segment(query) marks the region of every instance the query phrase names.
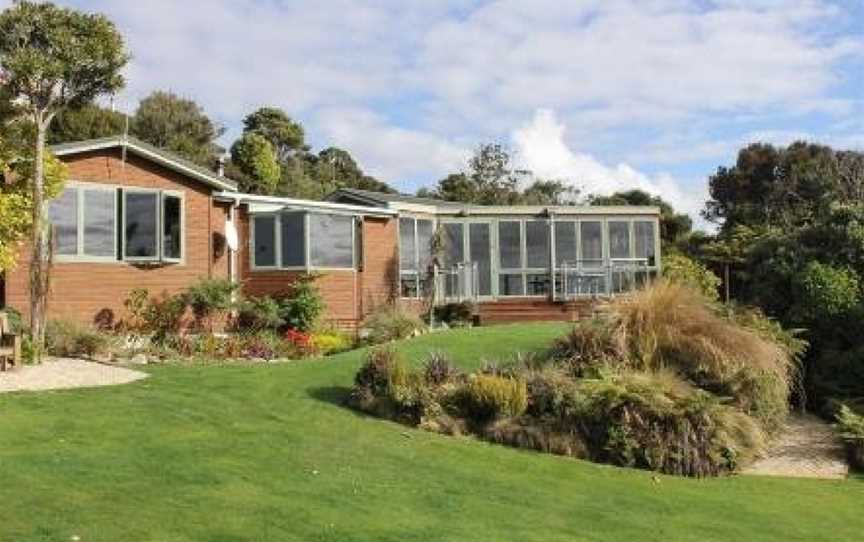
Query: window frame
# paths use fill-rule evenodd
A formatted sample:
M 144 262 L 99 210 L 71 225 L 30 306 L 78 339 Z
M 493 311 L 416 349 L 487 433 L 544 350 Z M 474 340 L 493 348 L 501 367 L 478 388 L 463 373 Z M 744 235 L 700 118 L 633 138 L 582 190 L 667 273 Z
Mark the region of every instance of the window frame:
M 250 270 L 254 272 L 283 271 L 299 271 L 303 272 L 318 271 L 328 272 L 339 271 L 344 272 L 349 271 L 357 273 L 358 269 L 358 216 L 352 213 L 326 212 L 293 208 L 288 207 L 277 211 L 249 214 L 249 262 Z M 311 214 L 345 216 L 351 218 L 351 237 L 352 263 L 350 267 L 334 267 L 330 266 L 322 267 L 313 266 L 311 260 L 311 237 L 310 218 Z M 303 215 L 304 257 L 304 264 L 300 266 L 282 266 L 282 213 L 294 213 Z M 255 222 L 260 217 L 273 217 L 275 232 L 274 239 L 274 257 L 275 266 L 258 266 L 255 261 L 255 249 L 256 245 Z
M 397 222 L 397 239 L 399 255 L 399 270 L 398 274 L 399 280 L 398 288 L 399 292 L 399 297 L 403 299 L 423 299 L 423 275 L 426 271 L 421 266 L 422 261 L 421 254 L 419 227 L 419 223 L 423 221 L 431 223 L 432 229 L 432 240 L 438 233 L 438 229 L 440 225 L 439 221 L 432 217 L 412 215 L 404 215 L 396 218 Z M 416 269 L 404 269 L 402 259 L 402 225 L 403 221 L 410 221 L 412 225 L 413 249 L 413 261 Z M 404 296 L 403 281 L 413 279 L 414 284 L 413 287 L 416 294 L 412 296 Z
M 58 263 L 119 263 L 123 261 L 118 259 L 118 231 L 117 186 L 94 183 L 88 183 L 76 181 L 66 181 L 64 190 L 75 189 L 76 213 L 76 254 L 53 254 L 53 260 Z M 114 216 L 112 232 L 112 244 L 113 254 L 109 256 L 103 256 L 89 255 L 85 253 L 86 214 L 83 194 L 88 191 L 111 192 L 114 197 Z
M 162 204 L 161 191 L 157 189 L 131 187 L 133 188 L 123 188 L 121 194 L 122 208 L 121 217 L 122 237 L 121 260 L 126 262 L 137 263 L 156 263 L 160 261 L 162 256 L 161 245 L 162 228 L 161 227 Z M 142 257 L 130 256 L 127 255 L 128 244 L 126 236 L 127 222 L 127 209 L 128 207 L 126 198 L 127 194 L 152 194 L 156 196 L 155 211 L 155 255 Z
M 174 190 L 161 190 L 159 198 L 159 260 L 163 262 L 175 264 L 181 264 L 185 262 L 186 248 L 186 213 L 185 192 Z M 180 256 L 177 258 L 166 257 L 164 245 L 165 211 L 165 197 L 178 197 L 180 204 Z M 124 232 L 124 241 L 125 239 L 125 230 Z

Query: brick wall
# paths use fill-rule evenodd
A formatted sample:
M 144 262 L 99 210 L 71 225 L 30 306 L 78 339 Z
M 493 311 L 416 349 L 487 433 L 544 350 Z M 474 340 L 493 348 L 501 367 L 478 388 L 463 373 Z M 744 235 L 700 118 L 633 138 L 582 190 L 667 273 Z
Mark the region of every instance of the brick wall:
M 346 270 L 316 272 L 317 278 L 315 284 L 321 294 L 326 306 L 323 318 L 338 327 L 350 331 L 355 330 L 364 317 L 377 306 L 393 298 L 395 291 L 398 260 L 398 243 L 396 219 L 365 217 L 362 234 L 363 264 L 358 271 Z M 238 231 L 240 240 L 239 267 L 244 293 L 251 296 L 276 295 L 289 291 L 293 282 L 304 273 L 296 271 L 252 271 L 250 256 L 250 223 L 245 208 L 241 208 L 238 218 Z
M 132 288 L 146 287 L 155 295 L 163 293 L 172 294 L 184 289 L 201 277 L 228 278 L 228 250 L 224 246 L 224 226 L 228 210 L 227 205 L 212 202 L 210 187 L 129 153 L 125 166 L 121 162 L 119 149 L 109 149 L 62 158 L 69 165 L 70 180 L 134 187 L 184 191 L 185 257 L 183 263 L 152 266 L 134 265 L 123 262 L 101 263 L 76 263 L 54 262 L 52 272 L 52 286 L 49 301 L 49 318 L 73 319 L 85 323 L 91 323 L 99 312 L 109 311 L 118 319 L 124 316 L 123 302 Z M 28 272 L 29 250 L 25 246 L 16 268 L 6 274 L 6 302 L 26 315 L 29 313 Z

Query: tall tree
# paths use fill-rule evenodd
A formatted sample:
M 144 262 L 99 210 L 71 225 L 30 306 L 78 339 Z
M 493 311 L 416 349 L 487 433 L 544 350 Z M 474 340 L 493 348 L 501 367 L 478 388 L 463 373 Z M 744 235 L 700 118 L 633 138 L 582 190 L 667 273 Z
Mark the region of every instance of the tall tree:
M 244 133 L 255 133 L 262 136 L 268 140 L 276 151 L 277 157 L 280 162 L 285 162 L 296 154 L 308 151 L 309 149 L 305 142 L 305 132 L 301 124 L 292 120 L 282 109 L 271 107 L 263 107 L 248 115 L 244 120 Z
M 519 198 L 519 203 L 526 205 L 571 205 L 576 203 L 580 194 L 580 190 L 559 180 L 536 180 L 523 191 Z
M 127 127 L 127 118 L 124 114 L 107 109 L 94 104 L 88 104 L 78 109 L 70 109 L 59 113 L 51 125 L 47 135 L 47 142 L 52 145 L 62 143 L 120 135 L 124 133 Z
M 153 145 L 176 153 L 204 167 L 215 168 L 223 151 L 216 141 L 224 132 L 224 128 L 214 123 L 197 103 L 190 99 L 186 99 L 170 92 L 156 91 L 141 101 L 132 119 L 131 133 L 140 139 Z
M 451 174 L 439 181 L 434 193 L 437 198 L 449 201 L 456 201 L 486 205 L 506 205 L 518 202 L 520 195 L 518 188 L 521 179 L 528 176 L 528 172 L 515 169 L 509 152 L 503 145 L 495 143 L 487 143 L 480 145 L 469 161 L 467 171 Z
M 245 192 L 269 195 L 275 193 L 281 174 L 281 169 L 272 145 L 267 139 L 257 133 L 251 132 L 245 134 L 231 146 L 231 164 L 237 168 L 241 175 L 237 179 L 240 189 Z
M 129 59 L 122 38 L 112 22 L 102 15 L 85 13 L 47 3 L 16 1 L 13 6 L 0 13 L 0 78 L 6 95 L 34 126 L 31 194 L 32 202 L 30 290 L 31 330 L 38 358 L 44 344 L 44 328 L 50 258 L 49 232 L 46 227 L 45 172 L 46 135 L 54 117 L 63 109 L 79 107 L 91 102 L 98 96 L 115 91 L 123 86 L 121 71 Z
M 692 229 L 692 219 L 686 214 L 677 213 L 671 205 L 659 196 L 652 195 L 642 190 L 636 189 L 614 193 L 608 196 L 593 196 L 588 199 L 591 205 L 658 206 L 661 212 L 660 219 L 661 239 L 666 246 L 671 246 L 682 240 Z

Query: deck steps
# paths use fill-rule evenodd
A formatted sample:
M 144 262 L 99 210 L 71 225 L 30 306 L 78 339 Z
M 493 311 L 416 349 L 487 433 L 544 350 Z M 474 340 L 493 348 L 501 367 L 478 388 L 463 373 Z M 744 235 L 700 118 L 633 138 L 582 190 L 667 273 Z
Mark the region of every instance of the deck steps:
M 592 315 L 597 300 L 590 299 L 574 301 L 556 302 L 547 299 L 525 298 L 526 299 L 517 298 L 496 301 L 482 302 L 478 305 L 478 317 L 481 325 L 487 325 L 520 322 L 555 321 L 573 322 Z

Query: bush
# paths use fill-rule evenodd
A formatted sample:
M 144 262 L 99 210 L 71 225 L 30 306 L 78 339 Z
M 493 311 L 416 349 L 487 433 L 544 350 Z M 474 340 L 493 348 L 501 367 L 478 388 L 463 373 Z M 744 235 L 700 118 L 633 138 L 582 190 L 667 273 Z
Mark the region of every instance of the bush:
M 131 291 L 124 302 L 124 306 L 129 314 L 122 326 L 131 333 L 151 335 L 153 341 L 157 343 L 164 342 L 166 338 L 179 332 L 187 309 L 187 301 L 185 295 L 164 295 L 160 298 L 151 298 L 148 290 L 143 288 L 136 288 Z
M 196 319 L 197 326 L 213 331 L 213 319 L 234 309 L 235 303 L 234 297 L 239 288 L 239 285 L 227 279 L 201 279 L 187 289 L 184 295 L 186 303 L 190 306 Z
M 857 414 L 850 408 L 846 405 L 841 405 L 836 417 L 836 427 L 846 446 L 848 463 L 856 470 L 864 470 L 864 416 Z
M 445 323 L 452 327 L 457 327 L 470 325 L 473 321 L 474 311 L 474 306 L 471 302 L 450 303 L 435 307 L 434 310 L 435 319 L 439 322 Z
M 418 316 L 395 304 L 380 307 L 371 314 L 366 321 L 365 325 L 368 332 L 367 339 L 373 344 L 379 344 L 409 337 L 415 333 L 424 330 L 426 326 Z
M 111 344 L 110 337 L 93 329 L 81 325 L 75 322 L 60 320 L 48 321 L 46 328 L 46 352 L 54 356 L 67 357 L 81 357 L 92 358 L 109 352 Z
M 333 330 L 334 331 L 323 331 L 313 333 L 311 337 L 311 345 L 316 353 L 325 356 L 345 351 L 352 348 L 353 342 L 349 336 L 341 332 Z
M 6 315 L 11 332 L 17 335 L 23 335 L 28 331 L 28 327 L 19 311 L 11 307 L 7 307 L 0 310 L 0 312 Z
M 466 416 L 474 422 L 482 425 L 501 417 L 514 417 L 522 415 L 526 410 L 528 402 L 527 389 L 525 381 L 517 378 L 504 377 L 492 375 L 477 374 L 470 377 L 459 394 L 459 403 Z
M 295 282 L 288 296 L 279 299 L 280 307 L 280 316 L 288 327 L 303 332 L 309 332 L 314 328 L 325 308 L 323 299 L 314 284 L 315 275 L 304 275 Z
M 424 380 L 431 385 L 438 386 L 454 381 L 461 373 L 442 352 L 432 352 L 428 358 L 423 367 Z
M 668 281 L 684 285 L 698 292 L 710 301 L 718 301 L 721 281 L 715 274 L 702 264 L 681 254 L 673 253 L 663 256 L 663 277 Z
M 861 302 L 861 288 L 857 274 L 852 269 L 835 267 L 812 261 L 793 279 L 797 301 L 791 311 L 793 320 L 809 325 L 817 325 L 830 324 L 847 314 Z
M 240 305 L 237 323 L 239 329 L 252 331 L 273 330 L 278 330 L 285 323 L 281 315 L 281 308 L 279 303 L 271 297 L 267 296 L 255 297 L 244 300 Z

